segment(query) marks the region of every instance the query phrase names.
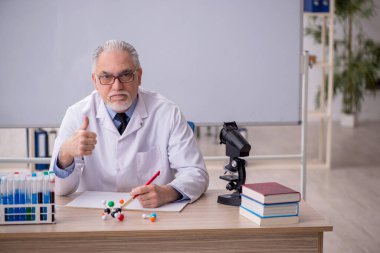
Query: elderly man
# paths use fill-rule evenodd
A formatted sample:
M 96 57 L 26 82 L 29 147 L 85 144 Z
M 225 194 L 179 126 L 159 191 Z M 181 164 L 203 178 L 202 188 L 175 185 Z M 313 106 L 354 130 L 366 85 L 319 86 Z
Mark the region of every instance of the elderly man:
M 76 191 L 110 191 L 129 192 L 139 200 L 143 207 L 157 207 L 169 202 L 181 200 L 195 201 L 208 187 L 208 174 L 201 154 L 195 140 L 192 132 L 177 105 L 157 93 L 140 88 L 142 77 L 142 70 L 137 53 L 133 46 L 123 41 L 111 40 L 100 46 L 95 51 L 93 57 L 92 79 L 95 89 L 90 95 L 68 108 L 62 122 L 58 136 L 55 143 L 52 162 L 49 168 L 57 174 L 56 193 L 60 195 L 70 194 Z M 162 172 L 152 185 L 144 186 L 145 182 L 157 171 Z

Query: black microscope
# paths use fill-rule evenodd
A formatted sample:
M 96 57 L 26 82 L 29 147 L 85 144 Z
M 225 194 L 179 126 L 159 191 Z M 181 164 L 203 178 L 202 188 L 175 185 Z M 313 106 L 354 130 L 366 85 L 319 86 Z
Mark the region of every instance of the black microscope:
M 248 156 L 251 149 L 250 145 L 247 141 L 239 132 L 238 127 L 235 122 L 225 122 L 222 129 L 220 133 L 220 144 L 226 144 L 226 155 L 230 157 L 229 163 L 225 165 L 224 169 L 225 171 L 224 175 L 223 175 L 218 178 L 228 181 L 228 183 L 225 188 L 230 191 L 235 191 L 232 193 L 218 196 L 217 202 L 222 204 L 234 206 L 240 206 L 241 200 L 241 196 L 242 186 L 245 182 L 246 178 L 246 173 L 245 168 L 246 160 L 238 158 Z

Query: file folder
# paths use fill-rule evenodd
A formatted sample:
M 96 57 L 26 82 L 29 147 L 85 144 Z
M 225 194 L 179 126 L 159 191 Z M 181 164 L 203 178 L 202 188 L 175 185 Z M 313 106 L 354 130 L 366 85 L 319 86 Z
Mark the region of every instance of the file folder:
M 48 132 L 40 128 L 39 128 L 35 130 L 34 138 L 35 136 L 35 157 L 41 157 L 45 158 L 48 157 L 49 153 L 48 140 Z M 36 170 L 48 170 L 49 168 L 49 164 L 36 164 Z
M 329 12 L 329 8 L 330 2 L 329 0 L 304 0 L 304 12 Z

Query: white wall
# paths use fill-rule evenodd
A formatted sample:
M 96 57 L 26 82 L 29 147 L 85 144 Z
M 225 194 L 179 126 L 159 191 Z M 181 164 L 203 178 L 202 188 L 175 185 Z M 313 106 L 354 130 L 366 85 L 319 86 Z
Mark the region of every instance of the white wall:
M 366 94 L 364 100 L 362 104 L 362 109 L 359 115 L 359 121 L 380 121 L 380 91 L 378 91 L 375 97 L 370 94 Z M 376 7 L 376 11 L 375 15 L 370 20 L 362 22 L 363 29 L 368 36 L 380 43 L 380 0 L 374 0 Z M 309 103 L 308 101 L 309 111 L 316 107 L 314 101 L 315 99 L 315 95 L 318 89 L 318 87 L 321 81 L 321 69 L 317 67 L 313 67 L 309 73 Z M 319 60 L 321 59 L 321 47 L 313 42 L 310 37 L 304 37 L 304 50 L 309 50 L 310 54 L 316 54 Z M 341 96 L 337 95 L 334 99 L 333 104 L 333 120 L 339 120 L 341 109 Z M 307 26 L 307 18 L 304 18 L 304 25 Z M 339 34 L 339 27 L 337 31 Z
M 90 76 L 90 65 L 91 51 L 99 44 L 110 38 L 125 39 L 137 47 L 144 71 L 142 87 L 157 91 L 176 103 L 187 118 L 197 123 L 207 123 L 221 124 L 225 121 L 254 124 L 295 124 L 300 120 L 301 88 L 300 58 L 302 41 L 302 6 L 300 0 L 234 0 L 196 0 L 188 1 L 166 0 L 135 0 L 112 1 L 112 8 L 106 0 L 64 0 L 22 0 L 18 1 L 0 1 L 0 34 L 7 34 L 2 37 L 0 49 L 0 127 L 55 127 L 59 125 L 68 106 L 88 95 L 93 88 Z M 20 61 L 25 67 L 20 76 Z M 45 110 L 48 104 L 55 110 Z M 17 117 L 22 110 L 23 117 Z

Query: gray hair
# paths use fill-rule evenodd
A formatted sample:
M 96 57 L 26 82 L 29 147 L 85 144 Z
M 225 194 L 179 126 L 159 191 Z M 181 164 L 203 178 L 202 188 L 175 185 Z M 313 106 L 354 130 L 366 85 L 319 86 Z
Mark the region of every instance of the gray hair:
M 95 71 L 97 62 L 99 57 L 102 53 L 106 51 L 117 50 L 129 53 L 130 57 L 131 56 L 135 66 L 138 69 L 142 68 L 141 67 L 138 54 L 135 48 L 130 44 L 124 41 L 118 40 L 109 40 L 104 43 L 104 44 L 97 47 L 93 54 L 92 61 L 92 72 L 94 73 Z

